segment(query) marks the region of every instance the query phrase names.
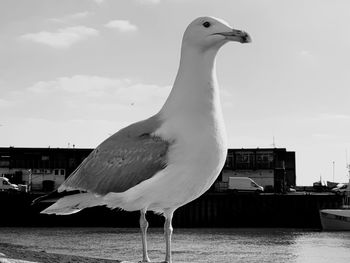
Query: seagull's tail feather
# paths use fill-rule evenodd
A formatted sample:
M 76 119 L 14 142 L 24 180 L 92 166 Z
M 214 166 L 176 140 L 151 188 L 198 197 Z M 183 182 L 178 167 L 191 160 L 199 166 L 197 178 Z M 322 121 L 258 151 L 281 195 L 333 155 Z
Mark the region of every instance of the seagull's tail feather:
M 105 204 L 102 197 L 91 193 L 80 193 L 78 194 L 66 196 L 60 199 L 52 205 L 47 208 L 40 213 L 46 214 L 67 215 L 76 213 L 80 211 L 85 208 L 96 206 L 105 205 Z
M 120 209 L 128 211 L 132 211 L 137 210 L 139 209 L 130 209 L 129 207 L 130 205 L 128 201 L 125 196 L 121 193 L 117 193 L 111 192 L 104 196 L 103 199 L 104 205 L 109 208 L 112 209 Z

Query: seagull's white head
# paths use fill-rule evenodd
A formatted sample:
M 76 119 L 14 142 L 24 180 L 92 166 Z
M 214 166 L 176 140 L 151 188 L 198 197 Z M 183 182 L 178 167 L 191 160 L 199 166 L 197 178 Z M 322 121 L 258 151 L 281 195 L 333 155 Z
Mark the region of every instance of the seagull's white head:
M 234 29 L 226 22 L 220 19 L 212 17 L 199 17 L 189 24 L 184 34 L 183 39 L 183 45 L 194 47 L 204 51 L 211 49 L 219 49 L 221 46 L 230 41 L 234 41 L 242 43 L 247 43 L 251 42 L 250 36 L 245 32 L 240 30 Z

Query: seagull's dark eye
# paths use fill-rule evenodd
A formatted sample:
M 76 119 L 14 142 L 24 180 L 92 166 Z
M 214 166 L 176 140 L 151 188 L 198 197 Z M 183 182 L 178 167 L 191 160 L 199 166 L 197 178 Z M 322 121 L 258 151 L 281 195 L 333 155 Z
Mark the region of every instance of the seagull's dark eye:
M 211 23 L 207 21 L 202 24 L 205 28 L 206 28 L 210 27 Z

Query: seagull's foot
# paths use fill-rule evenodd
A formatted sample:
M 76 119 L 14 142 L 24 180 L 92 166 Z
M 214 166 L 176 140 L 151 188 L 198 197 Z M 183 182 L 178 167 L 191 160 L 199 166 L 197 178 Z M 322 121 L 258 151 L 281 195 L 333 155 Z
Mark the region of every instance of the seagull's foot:
M 151 262 L 151 261 L 148 257 L 146 258 L 145 258 L 141 261 L 138 262 L 140 263 L 144 263 Z

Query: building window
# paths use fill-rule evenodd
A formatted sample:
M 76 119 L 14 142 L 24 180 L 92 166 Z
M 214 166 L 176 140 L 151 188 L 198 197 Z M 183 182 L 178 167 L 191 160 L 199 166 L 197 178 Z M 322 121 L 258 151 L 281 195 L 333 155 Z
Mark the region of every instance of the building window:
M 274 159 L 273 156 L 273 152 L 257 152 L 256 155 L 256 168 L 259 169 L 272 169 L 273 167 L 273 163 Z
M 57 169 L 55 169 L 54 172 L 55 175 L 59 175 L 59 170 Z
M 42 156 L 41 159 L 43 161 L 48 161 L 49 160 L 49 156 Z
M 236 168 L 239 169 L 254 169 L 254 153 L 252 152 L 236 152 Z
M 0 167 L 6 167 L 10 166 L 10 161 L 8 160 L 0 160 Z
M 60 175 L 65 175 L 65 170 L 63 169 L 60 170 Z

